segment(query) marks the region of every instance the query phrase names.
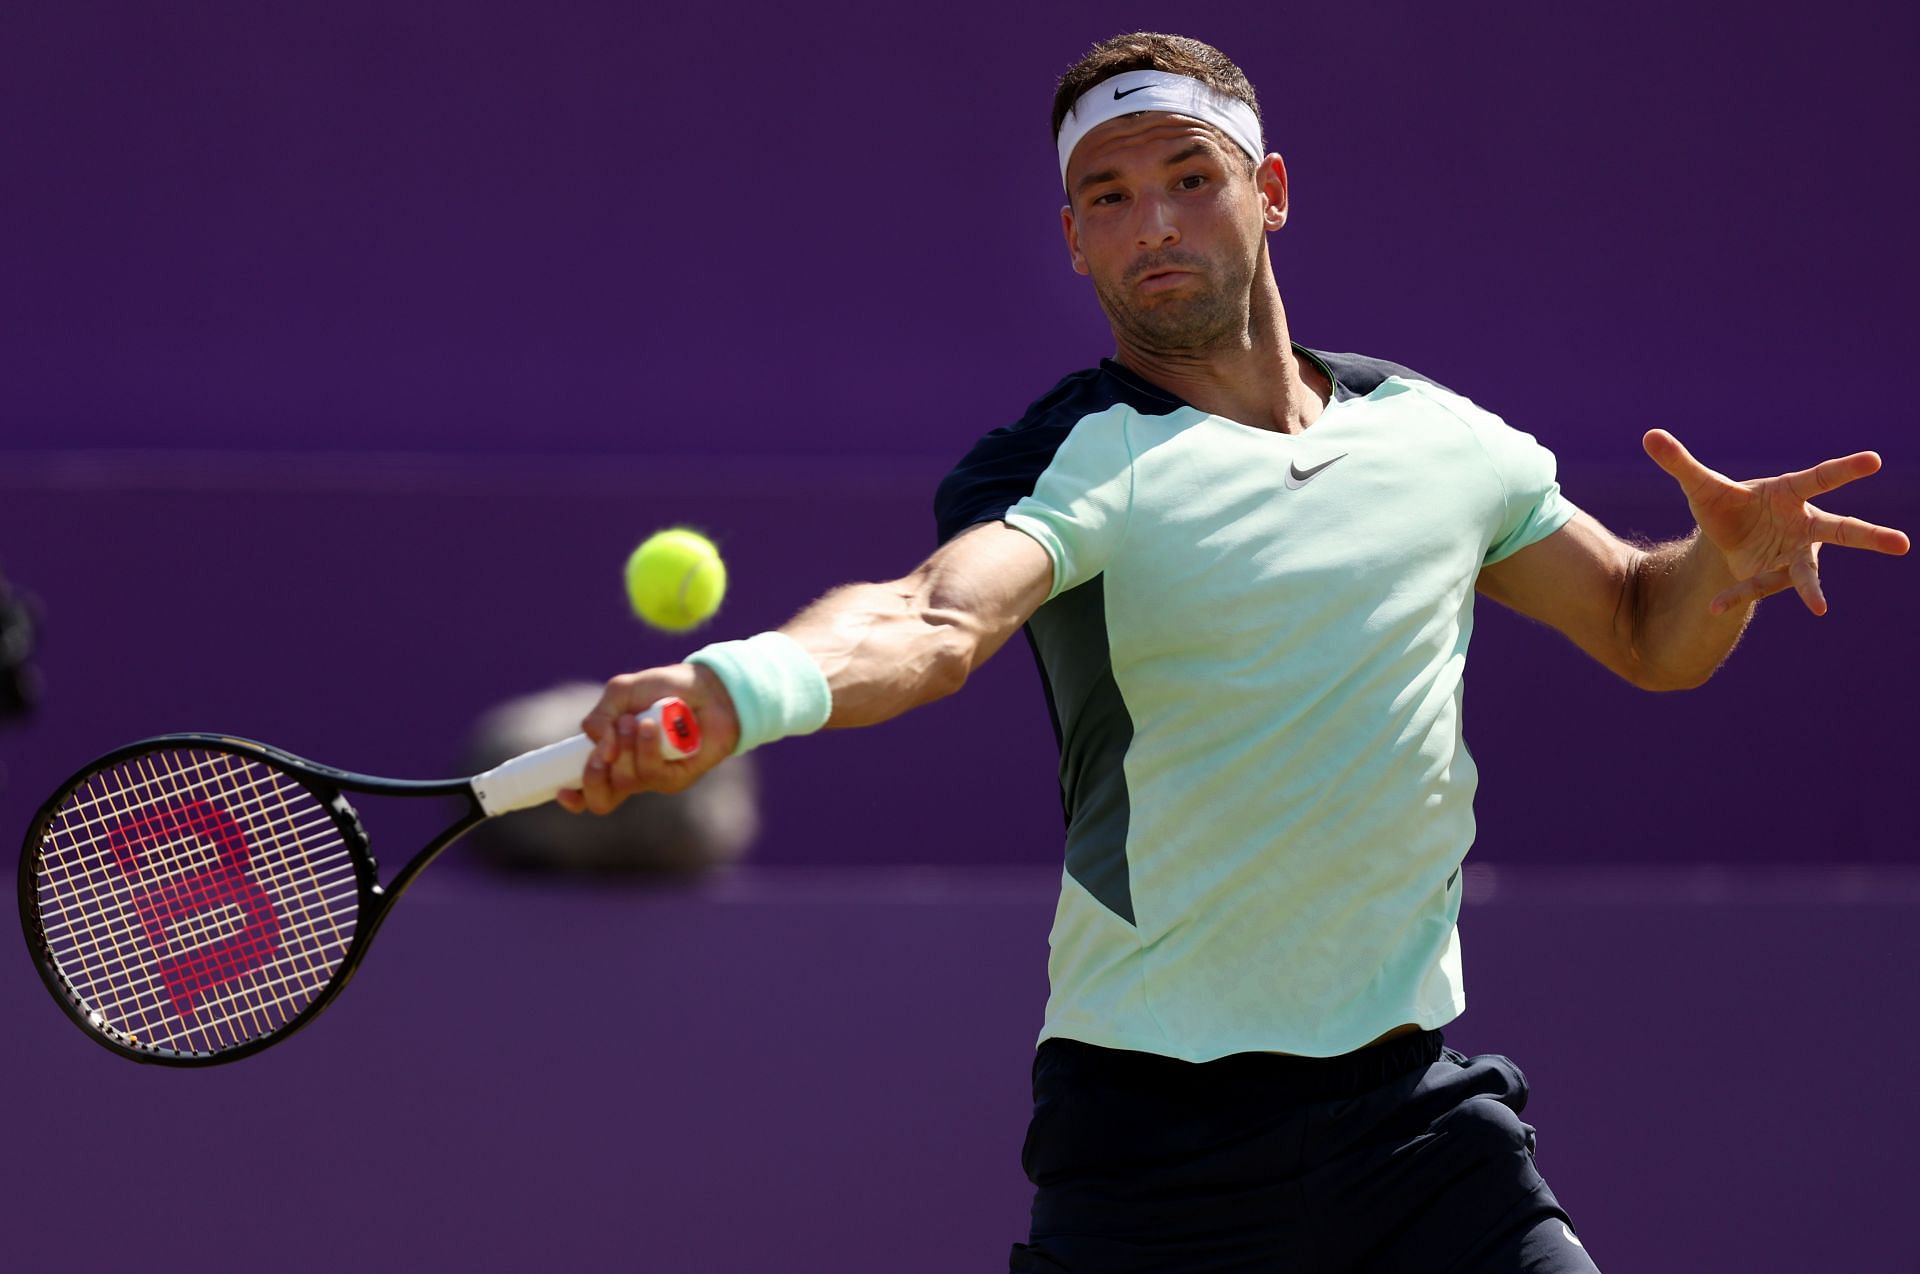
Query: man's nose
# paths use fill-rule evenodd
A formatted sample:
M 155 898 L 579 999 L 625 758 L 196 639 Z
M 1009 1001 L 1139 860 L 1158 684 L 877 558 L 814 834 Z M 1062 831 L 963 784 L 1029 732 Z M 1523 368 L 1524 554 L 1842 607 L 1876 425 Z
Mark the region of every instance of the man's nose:
M 1137 245 L 1144 249 L 1157 249 L 1173 246 L 1180 241 L 1180 232 L 1166 201 L 1155 198 L 1147 198 L 1140 201 L 1140 216 L 1137 232 Z

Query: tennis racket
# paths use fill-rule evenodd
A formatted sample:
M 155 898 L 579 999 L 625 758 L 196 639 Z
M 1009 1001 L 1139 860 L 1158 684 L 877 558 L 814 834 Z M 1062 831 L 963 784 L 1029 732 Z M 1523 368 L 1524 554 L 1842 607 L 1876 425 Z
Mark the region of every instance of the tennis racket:
M 25 837 L 19 873 L 19 903 L 28 947 L 53 998 L 90 1037 L 117 1054 L 139 1061 L 187 1066 L 232 1062 L 286 1038 L 314 1019 L 344 988 L 393 906 L 421 871 L 460 836 L 486 819 L 550 801 L 561 788 L 578 786 L 594 745 L 584 734 L 522 755 L 471 779 L 420 781 L 385 779 L 333 769 L 252 741 L 207 734 L 172 734 L 136 742 L 104 755 L 68 780 L 39 810 Z M 405 797 L 466 797 L 467 809 L 413 857 L 387 887 L 381 885 L 366 833 L 346 791 Z M 657 701 L 642 718 L 656 722 L 662 755 L 677 760 L 699 750 L 699 723 L 681 699 Z

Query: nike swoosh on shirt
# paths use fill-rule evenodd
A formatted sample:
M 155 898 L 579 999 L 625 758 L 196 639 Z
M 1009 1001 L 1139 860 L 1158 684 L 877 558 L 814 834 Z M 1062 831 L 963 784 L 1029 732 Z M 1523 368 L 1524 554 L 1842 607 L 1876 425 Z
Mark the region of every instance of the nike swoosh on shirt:
M 1342 453 L 1308 469 L 1302 470 L 1296 462 L 1290 462 L 1283 484 L 1289 489 L 1299 489 L 1318 474 L 1350 453 Z
M 1155 84 L 1151 83 L 1125 90 L 1115 89 L 1113 96 L 1113 100 L 1120 100 L 1129 95 L 1156 86 Z

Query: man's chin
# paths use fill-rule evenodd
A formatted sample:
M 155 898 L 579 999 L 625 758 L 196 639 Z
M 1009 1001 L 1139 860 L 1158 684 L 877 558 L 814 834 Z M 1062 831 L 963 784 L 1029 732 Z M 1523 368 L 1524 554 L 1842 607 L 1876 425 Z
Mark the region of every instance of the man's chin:
M 1227 338 L 1230 326 L 1208 307 L 1189 302 L 1185 304 L 1170 303 L 1131 311 L 1129 325 L 1137 339 L 1149 347 L 1170 350 L 1194 350 L 1216 347 Z

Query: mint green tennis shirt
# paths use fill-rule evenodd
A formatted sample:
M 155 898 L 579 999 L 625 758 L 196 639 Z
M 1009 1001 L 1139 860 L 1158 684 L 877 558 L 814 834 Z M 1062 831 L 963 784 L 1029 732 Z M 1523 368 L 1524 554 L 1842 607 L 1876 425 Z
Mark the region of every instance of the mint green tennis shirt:
M 1298 436 L 1255 428 L 1197 410 L 1111 362 L 1067 378 L 1016 425 L 989 433 L 943 483 L 936 503 L 942 539 L 997 518 L 1038 540 L 1053 560 L 1052 594 L 1028 624 L 1062 747 L 1060 777 L 1067 824 L 1062 890 L 1051 935 L 1050 994 L 1042 1035 L 1198 1061 L 1255 1049 L 1325 1057 L 1356 1049 L 1404 1022 L 1435 1028 L 1463 1011 L 1459 867 L 1473 839 L 1476 769 L 1462 739 L 1463 678 L 1478 571 L 1558 530 L 1576 511 L 1559 493 L 1551 452 L 1460 395 L 1380 360 L 1301 350 L 1335 381 L 1335 397 L 1318 420 Z

